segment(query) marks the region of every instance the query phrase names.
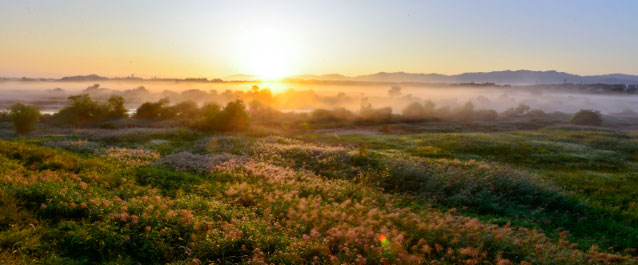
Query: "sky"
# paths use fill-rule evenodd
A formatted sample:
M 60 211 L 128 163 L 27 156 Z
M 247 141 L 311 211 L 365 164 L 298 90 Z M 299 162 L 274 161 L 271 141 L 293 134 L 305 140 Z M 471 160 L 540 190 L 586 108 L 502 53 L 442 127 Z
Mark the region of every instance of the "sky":
M 527 69 L 532 70 L 555 70 L 584 75 L 615 73 L 638 74 L 638 1 L 573 1 L 569 0 L 505 1 L 416 1 L 399 0 L 305 1 L 234 1 L 86 0 L 0 0 L 0 76 L 59 77 L 73 75 L 97 74 L 105 76 L 180 77 L 222 77 L 240 73 L 274 77 L 302 74 L 331 74 L 357 75 L 381 72 L 398 72 L 456 74 L 466 72 Z

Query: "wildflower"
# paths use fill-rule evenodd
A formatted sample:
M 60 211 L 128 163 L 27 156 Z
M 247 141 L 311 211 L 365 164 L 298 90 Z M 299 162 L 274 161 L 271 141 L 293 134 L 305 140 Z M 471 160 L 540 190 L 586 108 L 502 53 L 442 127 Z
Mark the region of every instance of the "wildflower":
M 510 260 L 506 259 L 500 259 L 497 263 L 497 265 L 513 265 L 513 264 Z
M 358 254 L 357 253 L 357 257 L 355 263 L 355 264 L 360 265 L 362 265 L 366 264 L 366 257 L 365 259 L 362 255 Z
M 121 212 L 119 216 L 120 220 L 120 221 L 125 222 L 127 221 L 129 216 L 128 213 L 124 212 L 122 214 Z

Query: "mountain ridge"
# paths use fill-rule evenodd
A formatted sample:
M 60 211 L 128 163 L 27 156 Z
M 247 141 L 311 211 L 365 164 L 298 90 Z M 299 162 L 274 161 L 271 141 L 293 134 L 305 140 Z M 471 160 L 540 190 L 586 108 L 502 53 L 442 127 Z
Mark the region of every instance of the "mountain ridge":
M 479 72 L 470 72 L 452 75 L 433 73 L 382 72 L 352 76 L 348 76 L 336 73 L 318 75 L 308 74 L 291 76 L 283 79 L 284 80 L 329 81 L 367 82 L 412 83 L 491 83 L 503 85 L 526 85 L 567 83 L 582 84 L 638 84 L 638 75 L 633 75 L 617 73 L 594 75 L 579 75 L 553 70 L 544 71 L 524 70 L 505 70 L 501 71 Z M 110 78 L 94 74 L 63 77 L 59 79 L 45 79 L 54 81 L 92 81 L 115 80 L 145 80 L 138 77 L 118 77 Z M 244 74 L 227 75 L 223 81 L 258 81 L 257 76 Z M 223 80 L 200 78 L 196 79 L 188 78 L 160 79 L 162 80 L 203 81 L 219 82 Z M 32 78 L 17 78 L 1 77 L 0 80 L 31 81 L 44 79 Z

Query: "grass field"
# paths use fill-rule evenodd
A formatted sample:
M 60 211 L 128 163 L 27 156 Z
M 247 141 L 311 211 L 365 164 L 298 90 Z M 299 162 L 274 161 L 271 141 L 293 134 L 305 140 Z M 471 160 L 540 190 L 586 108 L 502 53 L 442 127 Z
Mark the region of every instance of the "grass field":
M 112 130 L 88 129 L 66 134 L 0 141 L 0 261 L 11 264 L 85 264 L 89 263 L 202 264 L 306 264 L 548 264 L 637 263 L 638 238 L 638 135 L 634 133 L 587 128 L 563 127 L 528 131 L 472 132 L 449 132 L 409 134 L 345 135 L 315 133 L 275 134 L 270 133 L 206 134 L 184 129 L 128 129 Z

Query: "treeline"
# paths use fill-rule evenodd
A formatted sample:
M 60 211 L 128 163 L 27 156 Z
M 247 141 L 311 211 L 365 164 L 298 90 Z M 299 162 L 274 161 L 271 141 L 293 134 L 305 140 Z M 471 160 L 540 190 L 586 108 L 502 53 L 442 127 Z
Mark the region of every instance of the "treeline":
M 150 120 L 156 121 L 177 119 L 182 120 L 187 120 L 186 126 L 204 131 L 242 131 L 247 129 L 250 123 L 250 119 L 245 104 L 240 100 L 235 100 L 227 103 L 224 108 L 214 103 L 207 103 L 200 107 L 193 101 L 184 101 L 171 106 L 169 99 L 162 99 L 156 102 L 147 102 L 143 104 L 138 108 L 133 117 L 137 119 Z
M 400 113 L 394 113 L 391 107 L 374 108 L 364 97 L 358 112 L 354 112 L 343 108 L 338 108 L 330 110 L 326 109 L 317 109 L 309 113 L 305 119 L 311 122 L 330 122 L 343 121 L 373 123 L 396 122 L 418 122 L 436 120 L 469 121 L 491 121 L 498 118 L 498 114 L 495 110 L 475 109 L 474 104 L 469 102 L 459 107 L 442 106 L 438 107 L 432 101 L 428 100 L 424 102 L 415 102 L 411 103 L 402 109 Z
M 41 115 L 39 108 L 35 106 L 30 106 L 19 103 L 14 104 L 8 112 L 0 112 L 0 120 L 12 121 L 17 134 L 27 134 L 36 129 L 38 123 L 42 122 L 55 127 L 89 127 L 118 128 L 112 123 L 128 119 L 143 120 L 151 122 L 168 121 L 180 121 L 179 125 L 205 131 L 242 131 L 248 129 L 251 120 L 246 107 L 241 100 L 230 101 L 223 107 L 214 103 L 208 103 L 200 107 L 193 101 L 184 101 L 171 106 L 169 99 L 162 99 L 156 102 L 147 102 L 139 106 L 133 115 L 129 115 L 128 111 L 124 106 L 124 99 L 120 96 L 112 96 L 105 102 L 101 103 L 96 101 L 86 94 L 68 97 L 68 105 L 53 115 Z
M 439 120 L 458 121 L 492 121 L 501 116 L 509 118 L 519 117 L 542 118 L 548 114 L 540 110 L 533 110 L 528 106 L 522 104 L 515 108 L 511 108 L 500 114 L 491 109 L 476 109 L 471 101 L 457 107 L 445 106 L 438 106 L 430 100 L 410 103 L 398 113 L 394 113 L 391 107 L 374 108 L 367 98 L 362 99 L 360 109 L 354 112 L 344 108 L 326 109 L 316 109 L 308 113 L 284 112 L 277 110 L 262 102 L 253 99 L 247 107 L 242 100 L 237 99 L 229 102 L 223 107 L 215 103 L 205 103 L 201 107 L 194 101 L 188 100 L 172 105 L 167 97 L 154 102 L 146 102 L 140 105 L 133 114 L 129 115 L 128 111 L 124 106 L 124 98 L 120 96 L 111 96 L 104 102 L 98 102 L 86 94 L 68 97 L 68 105 L 53 115 L 40 115 L 39 108 L 18 103 L 14 105 L 8 113 L 1 113 L 0 119 L 12 120 L 17 134 L 26 134 L 34 130 L 39 121 L 55 126 L 118 128 L 123 126 L 114 125 L 120 120 L 142 120 L 152 124 L 164 121 L 177 121 L 173 125 L 184 126 L 203 131 L 213 132 L 243 131 L 249 128 L 251 121 L 263 125 L 275 125 L 301 123 L 342 123 L 346 122 L 359 123 L 418 122 Z M 602 122 L 601 113 L 590 110 L 581 110 L 570 119 L 572 124 L 600 126 Z

